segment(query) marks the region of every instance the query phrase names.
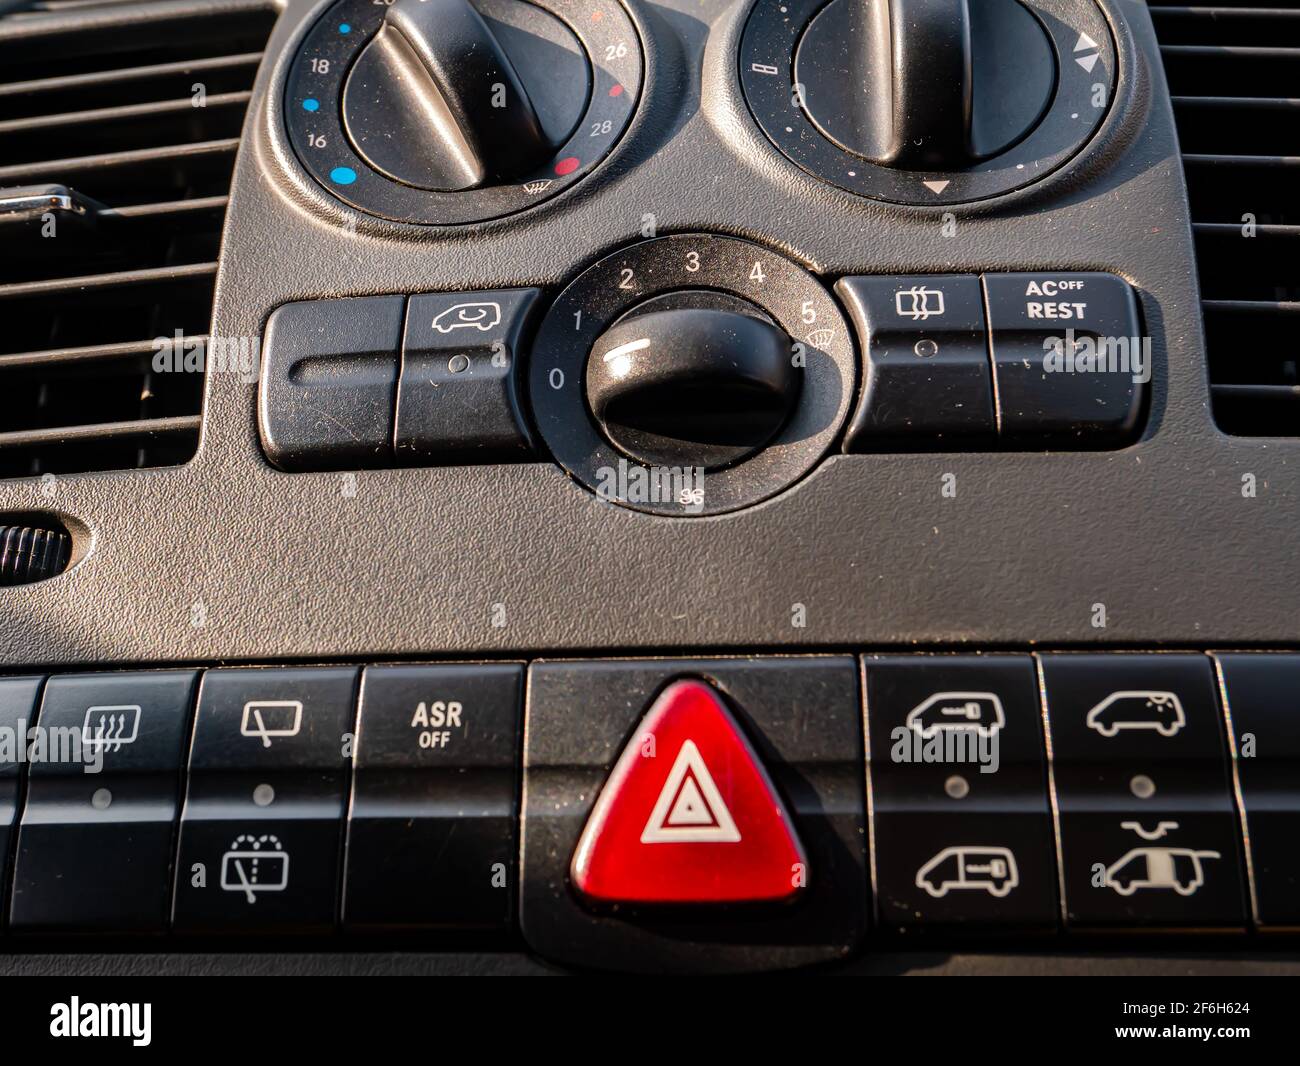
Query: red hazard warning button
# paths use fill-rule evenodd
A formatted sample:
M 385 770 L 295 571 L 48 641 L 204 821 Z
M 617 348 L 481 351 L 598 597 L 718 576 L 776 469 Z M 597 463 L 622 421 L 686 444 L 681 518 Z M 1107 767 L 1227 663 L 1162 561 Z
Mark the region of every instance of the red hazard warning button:
M 575 889 L 595 901 L 632 903 L 714 903 L 786 900 L 807 884 L 807 861 L 788 815 L 758 757 L 716 693 L 703 682 L 689 680 L 672 683 L 653 704 L 620 757 L 599 798 L 576 849 L 570 870 Z

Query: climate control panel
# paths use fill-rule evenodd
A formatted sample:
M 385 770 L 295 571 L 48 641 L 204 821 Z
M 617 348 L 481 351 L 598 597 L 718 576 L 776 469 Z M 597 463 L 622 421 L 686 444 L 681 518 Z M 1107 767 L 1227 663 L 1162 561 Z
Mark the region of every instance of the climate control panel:
M 1133 288 L 1116 275 L 1086 272 L 848 276 L 829 287 L 801 264 L 754 243 L 713 234 L 679 234 L 633 244 L 596 261 L 550 300 L 536 287 L 295 302 L 278 308 L 266 323 L 258 417 L 264 450 L 277 467 L 296 470 L 522 461 L 547 455 L 600 500 L 654 514 L 689 517 L 733 511 L 774 496 L 807 474 L 830 452 L 1120 448 L 1136 438 L 1147 412 L 1154 368 Z

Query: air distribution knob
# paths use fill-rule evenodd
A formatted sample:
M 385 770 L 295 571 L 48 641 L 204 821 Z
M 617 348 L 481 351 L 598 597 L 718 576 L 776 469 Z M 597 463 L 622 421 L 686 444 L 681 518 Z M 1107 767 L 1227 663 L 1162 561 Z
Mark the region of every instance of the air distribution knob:
M 473 188 L 528 173 L 567 139 L 585 110 L 590 88 L 590 69 L 581 44 L 560 19 L 536 6 L 515 0 L 397 0 L 386 11 L 381 28 L 359 55 L 344 85 L 342 107 L 345 128 L 357 151 L 377 169 L 397 181 L 419 188 L 447 192 Z
M 906 170 L 958 170 L 1003 152 L 1035 128 L 1050 103 L 1057 75 L 1053 49 L 1044 26 L 1019 0 L 832 0 L 808 25 L 795 54 L 796 91 L 807 114 L 824 135 L 847 150 L 876 164 Z
M 800 381 L 791 338 L 754 305 L 723 293 L 685 290 L 647 301 L 627 314 L 598 338 L 586 362 L 586 395 L 591 412 L 606 437 L 629 457 L 651 465 L 721 468 L 738 462 L 767 445 L 786 421 L 799 394 Z

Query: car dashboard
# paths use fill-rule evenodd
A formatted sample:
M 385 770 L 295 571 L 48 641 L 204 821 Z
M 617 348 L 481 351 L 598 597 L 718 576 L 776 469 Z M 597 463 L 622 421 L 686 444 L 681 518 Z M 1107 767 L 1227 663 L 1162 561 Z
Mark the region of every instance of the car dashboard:
M 1300 552 L 1294 187 L 1300 10 L 1280 2 L 1201 9 L 1132 0 L 357 0 L 47 0 L 0 15 L 0 690 L 0 971 L 18 974 L 744 972 L 1129 974 L 1295 972 L 1300 873 L 1292 842 L 1300 823 L 1300 600 L 1290 573 Z

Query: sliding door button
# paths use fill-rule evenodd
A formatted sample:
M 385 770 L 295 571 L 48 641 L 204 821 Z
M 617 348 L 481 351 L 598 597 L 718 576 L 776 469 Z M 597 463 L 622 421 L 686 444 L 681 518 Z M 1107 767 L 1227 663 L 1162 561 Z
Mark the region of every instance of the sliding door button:
M 204 675 L 197 707 L 185 804 L 181 821 L 173 915 L 177 932 L 324 932 L 335 927 L 342 824 L 353 735 L 358 671 L 354 668 L 211 670 Z
M 1246 836 L 1251 855 L 1258 923 L 1267 927 L 1300 927 L 1300 766 L 1300 654 L 1226 654 L 1219 657 L 1236 749 L 1236 763 L 1247 827 Z
M 1056 869 L 1034 661 L 1028 656 L 912 656 L 869 656 L 864 659 L 877 913 L 883 925 L 905 928 L 976 924 L 1047 928 L 1057 926 Z
M 196 673 L 192 671 L 54 676 L 46 685 L 29 753 L 28 791 L 17 842 L 11 920 L 14 930 L 161 933 L 166 929 L 171 864 L 184 743 L 188 734 Z
M 517 783 L 521 720 L 522 667 L 514 665 L 369 666 L 361 686 L 356 763 L 348 829 L 343 921 L 347 929 L 495 929 L 512 925 L 518 846 Z
M 1076 926 L 1235 927 L 1245 925 L 1244 882 L 1237 815 L 1230 788 L 1223 728 L 1210 662 L 1204 655 L 1057 654 L 1040 656 L 1052 747 L 1052 767 L 1058 808 L 1067 922 Z

